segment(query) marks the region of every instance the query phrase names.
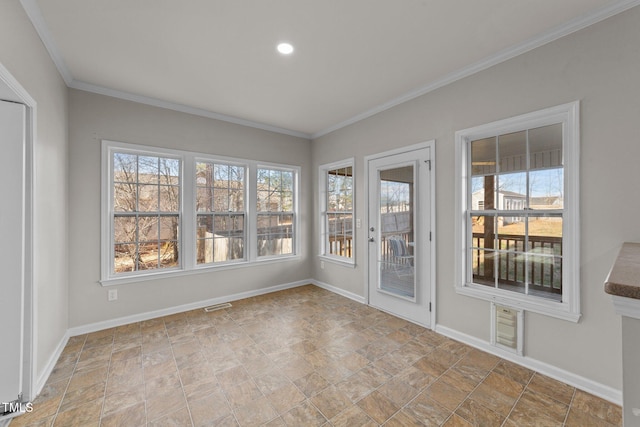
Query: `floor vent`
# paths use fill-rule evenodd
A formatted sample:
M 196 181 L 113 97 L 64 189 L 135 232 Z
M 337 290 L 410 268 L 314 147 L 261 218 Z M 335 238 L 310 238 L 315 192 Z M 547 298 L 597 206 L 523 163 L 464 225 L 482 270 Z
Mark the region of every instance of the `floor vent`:
M 505 306 L 499 305 L 492 303 L 491 308 L 491 344 L 501 348 L 515 353 L 521 355 L 523 354 L 523 310 Z
M 211 312 L 227 308 L 231 308 L 232 306 L 232 304 L 228 303 L 220 303 L 222 304 L 217 304 L 210 306 L 204 308 L 204 311 L 207 312 Z

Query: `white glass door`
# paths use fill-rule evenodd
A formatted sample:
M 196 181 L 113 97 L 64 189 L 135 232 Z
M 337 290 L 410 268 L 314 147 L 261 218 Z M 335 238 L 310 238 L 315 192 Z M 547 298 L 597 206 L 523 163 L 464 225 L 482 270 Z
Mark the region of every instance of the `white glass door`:
M 424 326 L 430 326 L 430 315 L 429 310 L 431 286 L 431 252 L 430 230 L 431 206 L 430 183 L 430 148 L 423 148 L 402 153 L 368 159 L 369 193 L 368 197 L 369 227 L 368 233 L 369 241 L 369 303 L 378 308 Z

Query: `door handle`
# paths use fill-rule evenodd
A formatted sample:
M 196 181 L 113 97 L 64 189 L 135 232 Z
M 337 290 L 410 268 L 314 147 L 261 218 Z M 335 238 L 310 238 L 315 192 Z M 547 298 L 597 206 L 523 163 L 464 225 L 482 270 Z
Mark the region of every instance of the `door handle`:
M 374 237 L 371 237 L 367 240 L 370 242 L 374 242 L 374 240 L 375 242 Z

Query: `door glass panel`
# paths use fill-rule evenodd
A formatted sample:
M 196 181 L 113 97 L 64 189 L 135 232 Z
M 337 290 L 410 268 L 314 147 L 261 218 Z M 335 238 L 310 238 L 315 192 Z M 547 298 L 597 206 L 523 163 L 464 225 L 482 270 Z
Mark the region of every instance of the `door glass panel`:
M 379 171 L 379 209 L 380 239 L 378 251 L 379 255 L 379 290 L 406 298 L 415 299 L 416 291 L 414 252 L 414 166 L 410 165 Z

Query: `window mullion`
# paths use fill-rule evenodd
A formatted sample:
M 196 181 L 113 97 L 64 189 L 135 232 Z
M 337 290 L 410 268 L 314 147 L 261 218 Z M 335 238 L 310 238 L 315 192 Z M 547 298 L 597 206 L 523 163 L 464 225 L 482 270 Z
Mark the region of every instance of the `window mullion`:
M 494 287 L 499 290 L 499 273 L 502 254 L 501 253 L 500 242 L 498 238 L 498 208 L 499 200 L 500 178 L 500 143 L 499 136 L 495 136 L 495 154 L 496 152 L 495 162 L 494 179 L 492 192 L 493 194 L 493 204 L 492 209 L 494 213 L 493 220 L 493 237 L 494 263 L 493 267 L 494 281 Z
M 160 243 L 161 239 L 160 232 L 161 204 L 160 202 L 161 198 L 160 174 L 161 176 L 160 167 L 160 158 L 158 157 L 156 161 L 156 166 L 157 170 L 156 177 L 157 182 L 156 185 L 157 194 L 156 201 L 156 206 L 157 214 L 155 215 L 157 219 L 156 229 L 157 235 L 155 240 L 156 250 L 156 269 L 159 269 L 162 263 L 161 256 Z
M 181 194 L 179 206 L 180 210 L 179 216 L 180 232 L 181 237 L 180 242 L 181 246 L 180 248 L 182 268 L 187 270 L 195 268 L 196 262 L 196 239 L 197 225 L 196 192 L 197 192 L 196 179 L 195 157 L 190 154 L 186 154 L 182 163 L 182 177 Z
M 245 236 L 246 239 L 245 246 L 247 252 L 246 257 L 248 261 L 253 262 L 257 260 L 257 186 L 257 172 L 258 168 L 256 162 L 251 162 L 246 173 L 247 177 L 245 186 L 246 190 L 245 197 L 245 201 L 246 205 L 245 210 L 247 216 Z
M 525 228 L 524 247 L 523 249 L 525 253 L 525 274 L 524 278 L 525 286 L 525 295 L 529 295 L 529 286 L 531 278 L 530 275 L 530 262 L 529 257 L 530 253 L 529 248 L 529 222 L 530 218 L 529 213 L 525 213 Z M 525 140 L 526 186 L 526 207 L 530 209 L 531 192 L 530 185 L 530 180 L 531 160 L 530 151 L 529 130 L 527 129 L 525 136 Z
M 472 166 L 471 145 L 471 139 L 466 137 L 463 141 L 464 145 L 463 149 L 465 162 L 464 166 L 466 174 L 466 182 L 464 200 L 466 211 L 464 228 L 466 249 L 463 256 L 465 264 L 464 277 L 464 287 L 473 282 L 473 238 L 472 215 L 470 207 L 472 207 L 473 170 Z

